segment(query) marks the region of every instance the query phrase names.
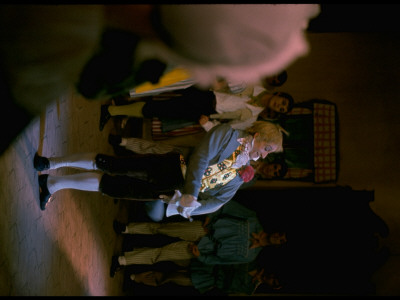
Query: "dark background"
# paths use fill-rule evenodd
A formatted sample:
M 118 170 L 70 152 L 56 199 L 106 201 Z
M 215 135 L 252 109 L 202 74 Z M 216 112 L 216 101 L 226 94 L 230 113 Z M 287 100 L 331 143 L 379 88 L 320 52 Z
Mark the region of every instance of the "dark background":
M 312 32 L 384 32 L 399 31 L 400 27 L 398 21 L 400 4 L 327 4 L 321 3 L 321 12 L 318 17 L 312 20 L 309 24 L 308 30 Z

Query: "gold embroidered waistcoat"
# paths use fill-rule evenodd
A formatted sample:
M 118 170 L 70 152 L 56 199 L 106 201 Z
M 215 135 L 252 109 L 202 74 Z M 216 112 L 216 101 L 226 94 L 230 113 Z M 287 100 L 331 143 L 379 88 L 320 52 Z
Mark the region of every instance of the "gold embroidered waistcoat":
M 204 192 L 210 189 L 221 186 L 225 185 L 233 179 L 238 175 L 238 169 L 231 167 L 235 162 L 238 155 L 240 154 L 244 147 L 243 145 L 239 145 L 239 146 L 228 158 L 221 162 L 210 166 L 207 168 L 202 178 L 200 192 Z

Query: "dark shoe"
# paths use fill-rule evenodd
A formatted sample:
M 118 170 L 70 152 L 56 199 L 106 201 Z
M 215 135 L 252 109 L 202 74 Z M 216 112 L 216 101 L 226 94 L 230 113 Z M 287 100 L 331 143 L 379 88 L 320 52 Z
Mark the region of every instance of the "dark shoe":
M 38 175 L 39 188 L 40 198 L 40 207 L 42 211 L 44 211 L 48 203 L 51 202 L 52 198 L 52 196 L 49 191 L 47 187 L 47 184 L 48 174 Z
M 35 153 L 34 160 L 34 168 L 38 171 L 48 170 L 50 168 L 50 164 L 49 160 L 45 157 L 37 155 L 39 154 L 37 153 Z
M 101 105 L 101 109 L 100 122 L 99 127 L 100 131 L 102 131 L 109 120 L 110 120 L 111 116 L 108 110 L 109 105 Z
M 126 230 L 126 224 L 119 222 L 116 220 L 114 220 L 113 223 L 113 228 L 116 234 L 120 234 Z
M 109 134 L 108 141 L 110 145 L 115 146 L 119 146 L 122 141 L 122 137 L 119 135 L 117 135 Z
M 115 273 L 121 270 L 122 270 L 123 266 L 120 265 L 118 261 L 118 256 L 112 256 L 112 258 L 110 270 L 110 277 L 112 277 L 112 279 L 115 275 Z

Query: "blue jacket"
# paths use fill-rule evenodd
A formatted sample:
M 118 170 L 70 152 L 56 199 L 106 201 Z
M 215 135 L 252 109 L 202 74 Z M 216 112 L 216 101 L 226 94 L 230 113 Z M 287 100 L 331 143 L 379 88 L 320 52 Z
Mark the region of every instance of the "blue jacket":
M 256 263 L 254 262 L 242 264 L 222 265 L 209 265 L 202 263 L 197 260 L 192 260 L 190 267 L 191 280 L 194 286 L 200 293 L 204 293 L 213 289 L 216 289 L 224 294 L 233 294 L 244 293 L 250 295 L 254 293 L 258 285 L 257 282 L 253 282 L 253 277 L 248 273 L 256 269 Z
M 203 205 L 191 212 L 191 215 L 200 215 L 214 212 L 220 208 L 233 197 L 243 182 L 239 175 L 227 184 L 221 187 L 217 187 L 201 193 L 200 190 L 202 177 L 207 167 L 214 164 L 219 163 L 226 159 L 236 150 L 239 145 L 238 139 L 247 136 L 246 131 L 232 129 L 229 124 L 221 124 L 211 129 L 205 136 L 200 143 L 194 150 L 189 159 L 183 191 L 184 194 L 190 194 L 198 198 L 198 201 Z
M 221 209 L 214 213 L 209 215 L 210 221 L 207 227 L 209 233 L 205 236 L 201 238 L 197 246 L 200 252 L 199 261 L 206 264 L 230 264 L 247 263 L 255 260 L 257 256 L 263 247 L 257 247 L 250 250 L 252 233 L 258 233 L 263 230 L 255 212 L 247 208 L 235 201 L 231 201 L 226 204 Z

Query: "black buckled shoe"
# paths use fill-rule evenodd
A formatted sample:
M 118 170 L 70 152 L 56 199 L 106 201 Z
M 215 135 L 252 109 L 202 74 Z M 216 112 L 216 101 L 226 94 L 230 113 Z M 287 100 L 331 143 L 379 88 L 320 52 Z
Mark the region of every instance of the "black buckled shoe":
M 114 220 L 113 223 L 113 228 L 116 234 L 120 234 L 126 230 L 126 224 L 123 223 L 116 220 Z
M 120 265 L 118 261 L 118 256 L 112 256 L 112 258 L 110 270 L 110 277 L 112 277 L 112 279 L 115 275 L 115 273 L 121 270 L 122 270 L 123 266 Z
M 45 210 L 48 203 L 52 201 L 52 196 L 49 191 L 47 187 L 47 184 L 48 174 L 43 174 L 38 176 L 39 187 L 40 199 L 40 207 L 43 212 Z
M 111 115 L 108 110 L 109 105 L 105 104 L 107 105 L 101 105 L 101 109 L 100 120 L 99 129 L 101 132 L 104 128 L 104 127 L 110 119 L 111 117 Z
M 50 167 L 50 163 L 48 159 L 48 158 L 41 156 L 38 155 L 38 153 L 35 153 L 33 164 L 34 164 L 34 168 L 38 171 L 48 170 Z

